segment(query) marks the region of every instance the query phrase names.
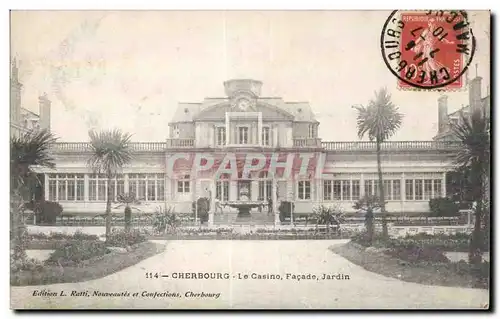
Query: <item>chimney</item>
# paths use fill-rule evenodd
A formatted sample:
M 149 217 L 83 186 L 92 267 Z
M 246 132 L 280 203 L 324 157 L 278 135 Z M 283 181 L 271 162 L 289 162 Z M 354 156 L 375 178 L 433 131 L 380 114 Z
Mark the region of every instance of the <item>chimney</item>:
M 469 87 L 469 103 L 471 110 L 471 112 L 474 112 L 474 110 L 479 109 L 481 110 L 481 86 L 482 78 L 480 77 L 475 77 L 474 79 L 470 80 Z
M 438 133 L 441 133 L 446 131 L 447 130 L 448 120 L 448 107 L 447 102 L 448 96 L 444 95 L 443 95 L 438 98 Z
M 51 102 L 48 98 L 46 93 L 43 94 L 43 95 L 39 97 L 39 115 L 40 129 L 46 129 L 50 131 L 50 124 L 51 106 Z
M 18 73 L 18 68 L 17 64 L 16 59 L 13 59 L 11 67 L 10 91 L 10 119 L 11 123 L 19 123 L 20 119 L 21 107 L 21 95 L 22 85 L 19 81 Z

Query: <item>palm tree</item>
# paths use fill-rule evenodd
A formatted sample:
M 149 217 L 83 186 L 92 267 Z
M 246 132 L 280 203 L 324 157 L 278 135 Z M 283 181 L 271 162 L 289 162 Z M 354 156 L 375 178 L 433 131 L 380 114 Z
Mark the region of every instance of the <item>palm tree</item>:
M 355 203 L 352 207 L 358 211 L 365 211 L 365 222 L 367 238 L 368 244 L 371 246 L 373 240 L 374 230 L 374 224 L 373 222 L 374 216 L 373 212 L 376 210 L 381 208 L 380 199 L 376 196 L 369 195 L 365 195 L 357 201 Z
M 481 248 L 484 238 L 481 230 L 482 220 L 484 213 L 484 204 L 486 193 L 485 191 L 489 184 L 490 166 L 490 124 L 489 119 L 485 117 L 482 111 L 477 109 L 473 111 L 471 115 L 467 116 L 462 113 L 458 122 L 452 125 L 452 130 L 456 137 L 461 143 L 461 147 L 455 159 L 454 163 L 459 171 L 468 171 L 468 183 L 471 187 L 467 191 L 469 192 L 472 199 L 476 204 L 475 211 L 475 223 L 470 248 L 469 258 L 471 264 L 480 264 L 482 260 L 481 252 Z
M 21 243 L 23 234 L 22 217 L 25 206 L 24 203 L 30 199 L 32 189 L 35 183 L 39 183 L 36 173 L 33 169 L 35 167 L 47 167 L 51 168 L 55 167 L 54 159 L 50 153 L 50 147 L 56 140 L 53 134 L 46 130 L 39 131 L 30 131 L 18 136 L 11 137 L 10 146 L 11 157 L 10 162 L 11 186 L 11 235 L 14 242 L 16 258 L 21 258 L 25 255 Z
M 88 164 L 95 174 L 106 174 L 107 182 L 106 222 L 106 239 L 107 241 L 111 230 L 111 205 L 114 195 L 111 186 L 112 181 L 125 164 L 129 163 L 132 159 L 132 155 L 130 147 L 130 143 L 131 135 L 127 133 L 122 133 L 121 130 L 116 129 L 114 130 L 106 130 L 98 132 L 91 130 L 89 132 L 91 155 L 88 161 Z
M 124 207 L 125 229 L 127 231 L 129 231 L 131 227 L 132 208 L 140 212 L 142 211 L 138 208 L 131 206 L 132 205 L 139 205 L 140 203 L 137 199 L 134 193 L 127 193 L 123 194 L 119 194 L 117 200 L 120 204 L 114 208 L 119 208 Z
M 402 123 L 403 115 L 397 111 L 400 110 L 391 102 L 391 97 L 386 88 L 382 88 L 377 92 L 375 92 L 375 99 L 370 100 L 367 107 L 362 106 L 353 106 L 358 111 L 357 120 L 358 135 L 360 139 L 367 134 L 370 141 L 376 141 L 376 150 L 379 185 L 379 194 L 382 218 L 383 234 L 383 238 L 388 238 L 388 233 L 386 216 L 384 187 L 381 164 L 381 147 L 382 143 L 394 135 L 400 127 Z

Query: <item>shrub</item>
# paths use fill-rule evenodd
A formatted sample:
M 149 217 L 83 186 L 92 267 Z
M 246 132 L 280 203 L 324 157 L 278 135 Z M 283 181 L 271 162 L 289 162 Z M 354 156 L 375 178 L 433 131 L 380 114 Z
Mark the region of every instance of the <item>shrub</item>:
M 285 201 L 281 201 L 280 205 L 278 208 L 280 221 L 283 222 L 287 219 L 285 218 L 291 218 L 291 213 L 295 208 L 295 206 L 293 202 Z
M 201 223 L 207 222 L 209 217 L 210 203 L 209 199 L 205 197 L 201 197 L 203 198 L 198 198 L 198 200 L 194 202 L 192 202 L 192 212 L 194 215 L 196 211 L 197 212 L 197 216 L 200 220 L 200 224 Z
M 37 224 L 44 224 L 51 225 L 55 224 L 57 216 L 60 216 L 63 211 L 62 207 L 59 203 L 55 202 L 47 201 L 44 200 L 40 201 L 32 201 L 26 204 L 26 208 L 34 211 L 36 215 L 37 219 Z
M 70 266 L 75 265 L 81 262 L 92 258 L 93 257 L 102 256 L 110 252 L 106 247 L 106 243 L 96 240 L 84 240 L 80 241 L 74 241 L 70 242 L 63 247 L 54 251 L 45 262 L 48 265 L 53 265 Z
M 414 263 L 419 262 L 447 263 L 450 261 L 443 253 L 443 252 L 437 249 L 425 247 L 420 247 L 416 245 L 407 245 L 393 248 L 386 251 L 386 254 L 400 259 L 406 261 Z
M 130 246 L 146 241 L 147 239 L 145 235 L 139 231 L 134 229 L 127 231 L 122 229 L 118 230 L 114 229 L 108 237 L 106 243 L 108 246 L 121 247 L 126 247 Z
M 457 216 L 459 213 L 459 206 L 453 201 L 449 198 L 442 197 L 440 198 L 434 198 L 429 200 L 429 205 L 431 213 L 430 216 L 435 217 L 448 217 Z
M 26 236 L 30 240 L 96 240 L 100 238 L 97 235 L 89 234 L 84 233 L 79 230 L 74 233 L 75 234 L 70 234 L 58 232 L 52 232 L 48 234 L 42 233 L 33 233 Z
M 37 271 L 42 269 L 43 267 L 43 263 L 36 259 L 32 258 L 24 258 L 26 259 L 21 259 L 15 260 L 11 259 L 11 270 L 12 272 L 23 271 Z
M 181 225 L 181 218 L 179 218 L 172 208 L 168 208 L 163 210 L 160 206 L 156 211 L 153 217 L 153 229 L 156 234 L 164 234 L 167 230 L 170 232 L 174 232 L 176 228 Z

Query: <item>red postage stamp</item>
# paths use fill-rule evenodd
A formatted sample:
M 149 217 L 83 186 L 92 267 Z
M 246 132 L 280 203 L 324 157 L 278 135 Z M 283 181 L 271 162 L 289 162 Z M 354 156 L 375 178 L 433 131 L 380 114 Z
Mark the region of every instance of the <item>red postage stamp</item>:
M 400 11 L 393 14 L 386 22 L 381 39 L 381 43 L 384 60 L 391 71 L 398 79 L 398 87 L 402 89 L 411 89 L 415 88 L 424 89 L 456 90 L 462 88 L 465 82 L 463 76 L 472 59 L 475 48 L 475 42 L 467 20 L 467 14 L 462 11 Z

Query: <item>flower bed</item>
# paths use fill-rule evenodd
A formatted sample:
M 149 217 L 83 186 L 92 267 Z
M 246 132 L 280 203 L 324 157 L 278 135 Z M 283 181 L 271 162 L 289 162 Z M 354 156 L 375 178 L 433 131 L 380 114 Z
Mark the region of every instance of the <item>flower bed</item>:
M 371 245 L 375 247 L 385 247 L 390 248 L 403 247 L 416 246 L 427 249 L 432 249 L 444 251 L 465 252 L 469 252 L 470 234 L 460 233 L 448 235 L 447 234 L 431 235 L 423 233 L 413 235 L 408 235 L 402 238 L 392 238 L 387 241 L 383 241 L 380 237 L 375 237 Z M 366 247 L 367 243 L 364 237 L 366 233 L 359 233 L 352 238 L 353 241 Z
M 164 239 L 187 240 L 200 240 L 204 239 L 225 240 L 299 240 L 322 239 L 343 239 L 348 238 L 353 234 L 350 232 L 342 232 L 334 231 L 328 232 L 326 228 L 320 229 L 312 228 L 304 229 L 300 228 L 284 229 L 276 229 L 258 228 L 254 230 L 237 230 L 230 228 L 183 228 L 178 230 L 175 234 L 167 234 L 156 236 L 150 236 L 149 239 Z
M 127 231 L 120 229 L 116 229 L 111 232 L 109 237 L 106 242 L 107 246 L 122 247 L 126 247 L 134 245 L 146 241 L 147 239 L 146 235 L 141 231 L 134 229 Z
M 11 266 L 11 285 L 16 286 L 41 285 L 59 283 L 79 282 L 89 280 L 100 278 L 106 276 L 133 265 L 164 250 L 165 245 L 157 244 L 149 242 L 144 242 L 131 246 L 127 253 L 123 253 L 114 251 L 109 252 L 106 248 L 99 247 L 99 254 L 93 256 L 88 259 L 77 258 L 78 262 L 69 263 L 66 265 L 54 265 L 53 261 L 42 263 L 32 260 L 26 261 L 21 270 L 17 270 Z M 73 253 L 77 254 L 80 249 L 73 249 Z M 89 249 L 93 245 L 82 244 Z M 92 244 L 96 246 L 101 244 Z M 86 252 L 84 255 L 89 256 Z
M 366 247 L 351 241 L 347 244 L 337 245 L 330 247 L 333 252 L 360 266 L 369 271 L 405 281 L 431 285 L 488 289 L 489 283 L 489 263 L 485 262 L 476 270 L 473 266 L 463 262 L 456 263 L 424 260 L 430 258 L 420 258 L 420 260 L 412 262 L 400 259 L 401 256 L 392 256 L 388 254 L 386 250 L 373 247 Z

